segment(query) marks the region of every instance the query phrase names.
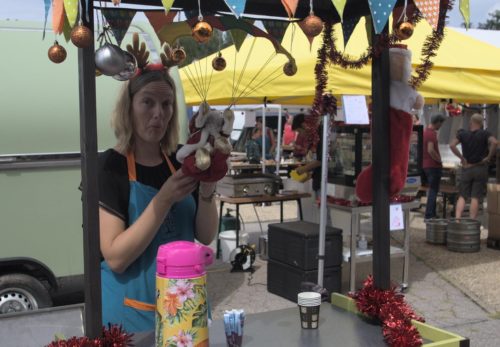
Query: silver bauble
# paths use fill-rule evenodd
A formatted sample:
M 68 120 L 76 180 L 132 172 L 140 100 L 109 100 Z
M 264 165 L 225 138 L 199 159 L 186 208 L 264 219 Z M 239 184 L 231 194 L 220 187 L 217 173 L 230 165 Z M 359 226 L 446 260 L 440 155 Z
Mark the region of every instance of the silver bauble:
M 137 63 L 136 59 L 132 54 L 127 51 L 123 51 L 123 52 L 125 59 L 125 66 L 123 70 L 119 73 L 115 75 L 113 75 L 113 78 L 120 81 L 126 81 L 134 77 L 137 72 Z
M 97 68 L 105 75 L 112 76 L 117 74 L 124 70 L 125 66 L 125 58 L 124 51 L 119 47 L 113 44 L 106 43 L 95 52 L 95 63 Z

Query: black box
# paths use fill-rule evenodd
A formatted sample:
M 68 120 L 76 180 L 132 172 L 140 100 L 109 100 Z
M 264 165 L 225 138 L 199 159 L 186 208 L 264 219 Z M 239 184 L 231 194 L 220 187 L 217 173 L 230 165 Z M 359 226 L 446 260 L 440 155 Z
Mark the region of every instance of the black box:
M 301 282 L 309 282 L 318 283 L 318 274 L 317 270 L 307 271 L 269 259 L 267 266 L 267 288 L 269 292 L 287 299 L 294 302 L 297 302 L 297 295 L 301 290 Z M 340 292 L 341 288 L 341 266 L 324 267 L 323 283 L 323 287 L 327 289 L 330 293 L 335 292 Z
M 268 229 L 268 258 L 277 261 L 305 270 L 312 270 L 317 269 L 318 265 L 319 239 L 319 224 L 301 221 L 292 222 L 269 224 Z M 330 227 L 326 227 L 325 250 L 325 267 L 338 266 L 342 265 L 342 230 L 337 228 Z

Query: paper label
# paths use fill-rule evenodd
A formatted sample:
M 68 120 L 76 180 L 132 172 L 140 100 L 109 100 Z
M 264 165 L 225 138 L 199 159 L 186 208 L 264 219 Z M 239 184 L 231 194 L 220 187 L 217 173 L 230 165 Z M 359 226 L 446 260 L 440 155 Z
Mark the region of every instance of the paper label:
M 390 205 L 390 231 L 403 230 L 404 230 L 404 221 L 402 205 L 400 204 L 396 204 L 394 205 Z

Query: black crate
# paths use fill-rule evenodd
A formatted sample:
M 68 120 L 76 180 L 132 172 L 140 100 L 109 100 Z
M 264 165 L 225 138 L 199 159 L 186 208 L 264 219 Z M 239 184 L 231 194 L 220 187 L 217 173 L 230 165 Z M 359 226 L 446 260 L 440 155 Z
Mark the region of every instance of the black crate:
M 317 269 L 318 265 L 319 239 L 319 225 L 315 223 L 299 221 L 292 222 L 269 224 L 268 228 L 268 258 L 306 270 L 312 270 Z M 338 266 L 342 265 L 342 233 L 341 229 L 330 227 L 326 227 L 325 250 L 325 267 Z
M 309 282 L 318 283 L 318 274 L 317 270 L 307 271 L 279 262 L 269 259 L 267 266 L 267 288 L 269 292 L 287 299 L 294 302 L 297 302 L 297 295 L 301 290 L 301 282 Z M 323 283 L 323 287 L 327 289 L 330 293 L 335 292 L 340 292 L 341 288 L 341 266 L 336 266 L 332 267 L 324 267 Z

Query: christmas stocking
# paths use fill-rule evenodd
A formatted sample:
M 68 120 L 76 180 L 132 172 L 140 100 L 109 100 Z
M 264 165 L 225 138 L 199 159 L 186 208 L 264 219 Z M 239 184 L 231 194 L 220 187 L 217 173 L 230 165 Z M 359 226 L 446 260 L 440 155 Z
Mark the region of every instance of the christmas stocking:
M 391 197 L 399 193 L 405 185 L 408 167 L 409 155 L 409 147 L 413 124 L 411 115 L 404 111 L 390 107 L 390 179 L 389 194 Z M 355 191 L 359 200 L 364 203 L 371 203 L 373 199 L 372 164 L 364 169 L 357 177 Z M 372 138 L 378 134 L 372 134 Z

